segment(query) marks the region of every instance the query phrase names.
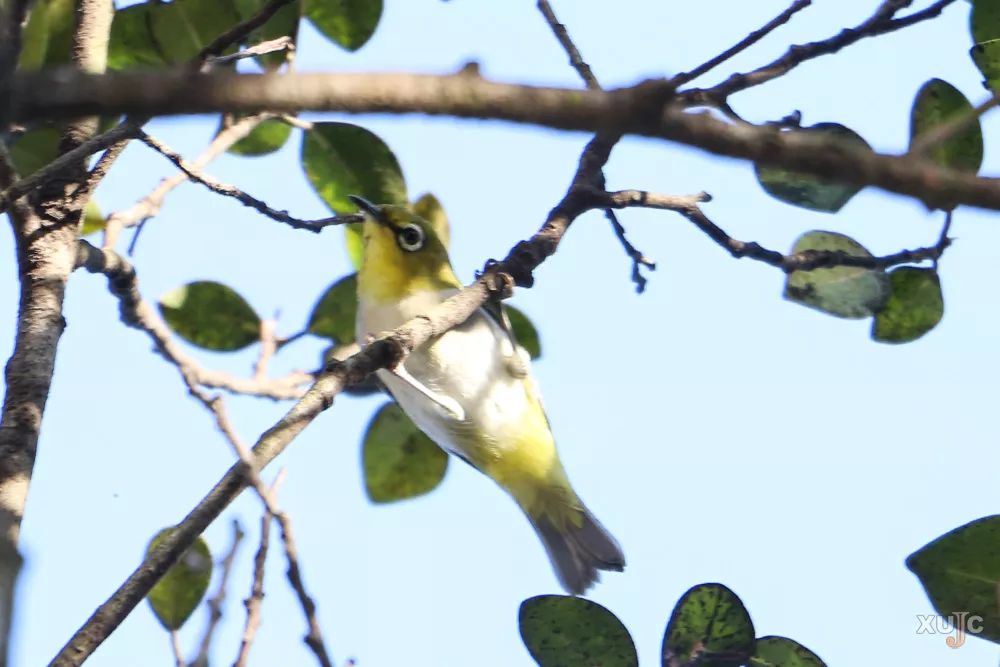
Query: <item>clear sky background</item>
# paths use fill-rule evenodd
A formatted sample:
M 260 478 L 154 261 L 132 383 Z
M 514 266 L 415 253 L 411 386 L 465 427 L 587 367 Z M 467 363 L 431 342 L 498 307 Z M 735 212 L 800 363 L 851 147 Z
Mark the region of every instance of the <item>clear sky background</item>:
M 940 264 L 947 314 L 938 328 L 914 344 L 896 347 L 871 342 L 868 321 L 837 320 L 781 299 L 782 273 L 749 260 L 735 261 L 676 214 L 646 210 L 622 213 L 632 241 L 660 264 L 643 296 L 634 294 L 626 258 L 600 212 L 576 222 L 556 256 L 538 269 L 536 288 L 518 291 L 514 300 L 541 328 L 544 354 L 535 368 L 566 467 L 579 493 L 623 545 L 629 564 L 624 574 L 608 575 L 588 596 L 617 613 L 635 637 L 642 665 L 657 665 L 663 629 L 675 601 L 693 584 L 716 581 L 730 586 L 745 601 L 759 633 L 798 639 L 832 665 L 995 666 L 998 648 L 977 638 L 955 651 L 939 636 L 917 635 L 917 615 L 933 611 L 918 581 L 902 564 L 908 554 L 950 529 L 1000 509 L 996 431 L 998 222 L 993 214 L 960 208 L 952 231 L 957 240 Z M 338 399 L 266 473 L 289 470 L 279 503 L 294 519 L 307 586 L 317 601 L 324 635 L 338 664 L 354 656 L 363 667 L 533 664 L 516 631 L 518 604 L 529 596 L 560 591 L 534 533 L 509 498 L 468 466 L 452 465 L 442 486 L 426 497 L 392 506 L 372 506 L 365 498 L 360 471 L 360 437 L 382 398 Z M 23 532 L 26 564 L 21 582 L 14 665 L 43 665 L 138 563 L 152 534 L 182 518 L 234 459 L 205 409 L 187 396 L 176 370 L 152 352 L 149 338 L 122 325 L 103 278 L 80 273 L 70 279 L 62 341 Z M 453 222 L 453 260 L 462 279 L 536 230 L 566 189 L 587 136 L 490 123 L 411 117 L 354 117 L 387 141 L 402 163 L 412 198 L 430 190 L 441 199 Z M 350 270 L 338 229 L 316 236 L 279 225 L 193 185 L 184 185 L 143 232 L 134 258 L 147 299 L 194 279 L 218 280 L 234 286 L 265 316 L 280 309 L 283 334 L 300 329 L 320 292 Z M 732 98 L 738 112 L 759 122 L 802 110 L 805 124 L 833 120 L 851 126 L 881 151 L 906 149 L 912 98 L 926 78 L 945 77 L 976 103 L 987 95 L 969 58 L 968 3 L 956 2 L 940 19 L 804 64 L 787 77 Z M 943 218 L 903 198 L 865 190 L 835 216 L 789 207 L 762 193 L 750 166 L 659 141 L 625 139 L 606 168 L 610 187 L 715 195 L 704 211 L 734 236 L 786 251 L 802 231 L 826 228 L 850 234 L 878 254 L 933 243 Z M 451 72 L 473 59 L 491 79 L 577 86 L 579 81 L 532 3 L 389 1 L 374 39 L 357 54 L 347 54 L 304 27 L 298 61 L 302 70 Z M 788 6 L 786 0 L 674 2 L 554 3 L 601 82 L 611 87 L 689 69 L 740 39 Z M 209 172 L 303 218 L 327 214 L 298 167 L 298 137 L 278 154 L 259 159 L 222 157 Z M 304 622 L 284 578 L 282 551 L 270 553 L 262 626 L 251 656 L 252 664 L 314 664 L 303 643 Z M 228 546 L 232 517 L 248 531 L 213 656 L 216 664 L 230 664 L 236 655 L 259 524 L 260 502 L 247 493 L 205 535 L 217 554 Z M 823 38 L 870 15 L 875 0 L 818 0 L 787 26 L 703 82 L 768 62 L 792 42 Z M 87 664 L 172 665 L 168 639 L 144 602 Z M 141 146 L 132 146 L 96 195 L 105 212 L 127 207 L 170 172 L 168 162 Z M 12 236 L 0 231 L 0 308 L 4 357 L 12 346 L 17 295 Z M 198 154 L 217 125 L 213 118 L 155 121 L 150 131 L 190 157 Z M 288 408 L 268 400 L 228 399 L 240 434 L 252 441 Z M 323 343 L 303 339 L 277 356 L 275 371 L 316 367 Z M 194 351 L 207 366 L 249 374 L 255 351 L 232 355 Z M 996 116 L 988 117 L 985 173 L 998 173 Z M 192 656 L 205 622 L 202 609 L 181 634 Z

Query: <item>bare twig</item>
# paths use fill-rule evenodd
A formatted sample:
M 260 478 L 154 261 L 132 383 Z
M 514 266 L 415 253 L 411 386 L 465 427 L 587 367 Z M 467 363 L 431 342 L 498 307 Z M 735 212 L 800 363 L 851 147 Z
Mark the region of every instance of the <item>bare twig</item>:
M 303 394 L 303 385 L 314 379 L 309 373 L 295 372 L 281 378 L 271 379 L 239 378 L 226 373 L 204 369 L 199 363 L 180 348 L 169 328 L 149 303 L 142 299 L 132 265 L 118 254 L 110 250 L 96 248 L 84 240 L 79 240 L 76 265 L 92 273 L 102 273 L 108 277 L 110 288 L 120 301 L 120 315 L 125 324 L 143 331 L 151 338 L 158 352 L 177 368 L 185 382 L 196 387 L 219 388 L 235 393 L 270 398 L 277 400 L 300 398 Z
M 169 634 L 173 654 L 176 667 L 187 667 L 187 663 L 183 653 L 178 631 L 175 629 L 170 629 Z
M 983 114 L 1000 105 L 1000 91 L 985 101 L 964 113 L 957 115 L 934 127 L 923 135 L 916 138 L 910 147 L 909 154 L 917 156 L 928 156 L 932 150 L 951 139 L 977 121 Z
M 811 5 L 812 0 L 795 0 L 792 5 L 764 26 L 750 34 L 734 46 L 687 72 L 675 75 L 671 80 L 675 86 L 679 87 L 701 76 L 755 44 L 772 32 L 789 21 L 795 14 Z
M 254 571 L 250 595 L 244 602 L 247 613 L 238 656 L 232 667 L 245 667 L 248 659 L 250 650 L 261 621 L 261 609 L 264 596 L 264 579 L 266 558 L 269 547 L 270 537 L 270 530 L 273 517 L 265 508 L 260 524 L 261 536 L 259 546 L 254 559 Z M 271 489 L 272 497 L 275 492 L 276 482 Z
M 218 194 L 233 198 L 246 206 L 253 208 L 267 217 L 286 224 L 296 229 L 302 229 L 318 233 L 327 226 L 361 222 L 364 218 L 357 214 L 342 215 L 313 220 L 305 220 L 291 216 L 287 212 L 274 209 L 262 201 L 244 192 L 235 186 L 217 181 L 186 161 L 182 157 L 160 141 L 141 131 L 137 138 L 167 158 L 186 174 L 189 179 L 205 186 Z
M 199 650 L 195 660 L 191 663 L 192 667 L 208 667 L 212 641 L 223 615 L 223 607 L 227 594 L 227 586 L 236 556 L 245 534 L 238 520 L 233 519 L 232 524 L 232 540 L 229 548 L 222 560 L 218 586 L 214 595 L 207 602 L 209 613 L 209 619 L 202 637 Z
M 215 65 L 227 63 L 271 53 L 288 50 L 294 48 L 294 41 L 288 36 L 283 36 L 275 39 L 262 42 L 233 54 L 220 56 L 209 59 L 205 64 Z
M 228 48 L 246 38 L 252 32 L 261 27 L 284 6 L 289 4 L 295 0 L 272 0 L 253 16 L 248 19 L 237 24 L 220 35 L 200 51 L 193 64 L 199 66 L 213 58 L 218 58 Z
M 936 245 L 942 249 L 950 243 L 949 235 L 952 223 L 953 210 L 951 208 L 945 212 L 945 220 Z M 933 269 L 937 272 L 941 255 L 940 253 L 939 255 L 933 258 Z
M 863 39 L 895 31 L 938 16 L 942 10 L 956 0 L 940 0 L 925 9 L 902 18 L 894 18 L 897 13 L 911 4 L 913 0 L 885 0 L 868 19 L 852 28 L 845 29 L 835 35 L 824 40 L 791 46 L 785 54 L 770 63 L 750 72 L 734 74 L 718 85 L 705 89 L 693 89 L 682 92 L 684 103 L 715 105 L 737 92 L 762 84 L 784 75 L 807 60 L 834 53 Z
M 276 330 L 277 322 L 273 319 L 261 320 L 260 327 L 260 351 L 254 369 L 254 379 L 261 380 L 267 377 L 267 373 L 269 362 L 276 352 L 278 348 L 278 340 Z

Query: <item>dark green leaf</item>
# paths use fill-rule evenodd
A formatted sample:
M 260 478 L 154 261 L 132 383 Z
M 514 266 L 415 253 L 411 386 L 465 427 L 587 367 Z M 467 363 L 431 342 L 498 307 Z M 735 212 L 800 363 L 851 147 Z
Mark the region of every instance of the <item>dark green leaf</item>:
M 40 69 L 45 65 L 46 53 L 48 48 L 49 32 L 47 3 L 39 1 L 31 8 L 22 32 L 22 43 L 17 66 L 20 71 L 32 71 Z
M 150 6 L 152 35 L 166 62 L 170 64 L 181 64 L 189 62 L 206 46 L 214 39 L 240 21 L 240 17 L 230 0 L 174 0 L 169 3 Z M 236 47 L 232 47 L 227 51 L 234 51 Z
M 207 544 L 200 535 L 195 542 L 151 589 L 147 597 L 155 615 L 162 625 L 169 630 L 176 630 L 180 628 L 200 604 L 210 582 L 213 565 L 211 554 Z M 147 554 L 153 551 L 174 528 L 166 528 L 158 533 L 151 542 L 147 550 Z
M 448 457 L 434 442 L 416 427 L 396 403 L 387 403 L 377 412 L 369 424 L 363 442 L 363 468 L 366 491 L 370 500 L 375 503 L 387 503 L 411 498 L 425 494 L 436 488 L 443 478 L 447 469 Z
M 756 639 L 754 654 L 750 661 L 750 667 L 826 667 L 824 662 L 807 648 L 788 638 L 776 636 L 768 636 Z
M 885 305 L 890 293 L 889 279 L 884 272 L 862 268 L 841 266 L 807 271 L 794 271 L 788 275 L 784 293 L 785 298 L 833 315 L 846 318 L 863 318 L 872 316 Z M 797 254 L 813 250 L 840 252 L 853 256 L 866 257 L 872 256 L 861 244 L 846 235 L 827 231 L 811 231 L 798 238 L 790 253 Z
M 730 589 L 720 584 L 711 583 L 695 586 L 687 591 L 674 608 L 666 629 L 662 646 L 662 663 L 664 667 L 679 667 L 683 665 L 695 664 L 705 667 L 737 667 L 745 663 L 753 653 L 755 632 L 751 619 L 742 602 Z
M 541 345 L 538 331 L 528 317 L 521 311 L 509 305 L 504 304 L 504 308 L 510 321 L 511 327 L 515 338 L 518 342 L 529 354 L 532 359 L 538 359 L 541 355 Z
M 407 199 L 405 180 L 396 157 L 379 137 L 366 129 L 347 123 L 315 123 L 312 130 L 303 133 L 301 157 L 303 167 L 313 188 L 335 214 L 352 213 L 358 209 L 346 196 L 354 194 L 378 204 L 406 205 Z M 345 225 L 346 240 L 350 257 L 356 269 L 360 267 L 362 253 L 361 224 Z
M 975 635 L 1000 644 L 1000 610 L 997 597 L 1000 589 L 1000 516 L 989 516 L 972 522 L 943 535 L 908 557 L 906 565 L 919 579 L 938 614 L 955 619 L 960 613 L 968 621 L 974 615 L 982 618 L 982 629 Z M 979 631 L 978 623 L 970 628 Z
M 164 65 L 166 61 L 154 38 L 152 24 L 153 6 L 147 3 L 141 3 L 117 10 L 112 23 L 108 54 L 108 69 L 121 70 L 138 67 L 155 67 Z
M 342 345 L 349 343 L 355 339 L 355 328 L 357 308 L 357 274 L 351 274 L 337 281 L 327 289 L 314 306 L 309 320 L 308 331 L 313 334 L 331 339 Z
M 540 667 L 637 667 L 638 659 L 634 643 L 628 631 L 614 614 L 599 604 L 583 598 L 558 595 L 541 595 L 523 600 L 519 612 L 519 629 L 523 642 L 533 658 Z
M 758 179 L 765 191 L 781 201 L 808 209 L 826 212 L 838 212 L 861 188 L 857 185 L 833 182 L 810 175 L 778 168 L 755 165 L 755 171 Z M 813 126 L 789 131 L 799 133 L 803 135 L 837 142 L 846 147 L 870 148 L 867 142 L 851 129 L 836 123 L 820 123 Z
M 328 38 L 349 51 L 355 51 L 365 44 L 373 34 L 383 11 L 383 0 L 304 0 L 304 13 L 318 30 Z
M 977 44 L 970 49 L 970 55 L 973 61 L 984 76 L 986 85 L 995 92 L 1000 90 L 1000 41 L 995 41 L 982 44 Z
M 967 127 L 947 140 L 933 147 L 928 154 L 931 159 L 944 166 L 974 173 L 978 171 L 982 163 L 984 150 L 982 131 L 978 118 L 973 117 L 973 106 L 960 91 L 949 83 L 940 79 L 931 79 L 922 86 L 915 99 L 911 114 L 911 149 L 917 138 L 925 134 L 932 129 L 954 118 L 970 117 L 974 119 Z
M 277 118 L 263 121 L 252 130 L 248 135 L 231 146 L 229 152 L 236 155 L 253 157 L 267 155 L 280 149 L 287 140 L 291 132 L 291 126 Z
M 935 327 L 943 317 L 944 306 L 939 277 L 933 269 L 926 269 L 904 266 L 889 272 L 891 294 L 884 308 L 875 315 L 871 334 L 873 339 L 880 342 L 895 343 L 904 343 L 916 340 Z
M 193 282 L 173 290 L 162 296 L 159 303 L 160 312 L 173 331 L 192 344 L 215 351 L 233 351 L 241 349 L 259 340 L 260 330 L 260 319 L 246 301 L 230 287 L 213 281 Z
M 438 199 L 432 193 L 426 193 L 412 204 L 412 209 L 415 214 L 431 223 L 434 230 L 446 249 L 450 246 L 450 224 L 446 213 Z
M 260 28 L 250 33 L 245 42 L 248 46 L 275 39 L 285 36 L 291 37 L 294 43 L 297 37 L 302 8 L 300 0 L 295 0 L 280 9 Z M 263 68 L 269 70 L 276 69 L 285 63 L 288 56 L 288 51 L 281 51 L 254 57 L 258 64 Z M 236 7 L 243 18 L 247 19 L 256 15 L 270 0 L 235 0 Z
M 57 155 L 62 132 L 61 128 L 49 126 L 47 127 L 40 127 L 29 130 L 15 140 L 10 147 L 10 154 L 15 168 L 22 177 L 31 174 L 51 162 Z
M 22 48 L 18 63 L 19 69 L 32 70 L 69 63 L 73 32 L 75 27 L 74 0 L 37 0 L 31 10 L 22 38 Z

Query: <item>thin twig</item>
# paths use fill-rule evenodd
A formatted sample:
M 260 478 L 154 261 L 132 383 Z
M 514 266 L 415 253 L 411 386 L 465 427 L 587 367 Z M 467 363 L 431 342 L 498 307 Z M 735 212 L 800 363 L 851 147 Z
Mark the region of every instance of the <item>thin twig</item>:
M 945 212 L 945 220 L 936 245 L 942 248 L 946 247 L 950 243 L 949 234 L 951 228 L 952 222 L 953 209 L 950 209 Z M 933 258 L 933 269 L 937 272 L 939 265 L 940 255 Z
M 920 156 L 927 156 L 931 151 L 954 137 L 977 121 L 983 114 L 1000 105 L 1000 92 L 997 92 L 985 101 L 961 114 L 954 116 L 915 139 L 909 150 L 909 155 Z
M 260 200 L 244 192 L 235 186 L 223 183 L 209 176 L 160 141 L 140 130 L 138 139 L 164 156 L 187 175 L 190 180 L 201 184 L 218 194 L 236 199 L 244 205 L 254 209 L 271 219 L 287 224 L 296 229 L 302 229 L 317 233 L 328 226 L 361 222 L 364 218 L 358 214 L 341 215 L 314 220 L 305 220 L 291 216 L 285 211 L 276 210 Z
M 276 332 L 277 322 L 273 319 L 269 319 L 260 321 L 260 351 L 254 369 L 254 379 L 261 380 L 267 377 L 268 366 L 271 359 L 277 351 L 278 347 L 278 340 Z
M 245 667 L 248 659 L 250 650 L 261 621 L 261 609 L 264 596 L 264 581 L 266 558 L 269 547 L 271 525 L 273 517 L 265 508 L 260 524 L 260 543 L 254 558 L 254 571 L 250 595 L 244 602 L 247 613 L 239 651 L 233 667 Z M 278 480 L 272 486 L 270 492 L 273 496 L 276 492 Z M 279 481 L 283 478 L 279 473 Z
M 835 35 L 823 40 L 791 46 L 781 57 L 748 73 L 735 73 L 718 85 L 704 89 L 689 89 L 680 94 L 686 104 L 713 106 L 735 93 L 770 81 L 786 74 L 799 65 L 814 58 L 834 53 L 861 40 L 895 31 L 938 16 L 942 10 L 956 0 L 940 0 L 925 9 L 902 18 L 894 18 L 899 11 L 911 4 L 913 0 L 885 0 L 870 17 L 853 28 L 845 29 Z
M 294 48 L 294 42 L 290 36 L 283 36 L 275 39 L 262 42 L 233 54 L 211 58 L 205 63 L 215 65 L 227 63 L 271 53 L 288 50 Z
M 221 562 L 221 572 L 217 589 L 214 595 L 208 599 L 209 619 L 201 640 L 199 651 L 195 660 L 191 663 L 192 667 L 208 667 L 212 641 L 223 615 L 223 607 L 227 594 L 227 585 L 237 553 L 245 534 L 238 520 L 233 519 L 232 524 L 232 540 L 229 549 Z
M 569 35 L 565 25 L 559 22 L 552 8 L 547 0 L 538 0 L 537 7 L 545 18 L 552 31 L 568 56 L 570 64 L 578 73 L 589 89 L 600 90 L 601 86 L 589 66 L 585 61 Z
M 187 663 L 183 654 L 183 650 L 181 645 L 178 631 L 172 628 L 169 632 L 172 650 L 176 667 L 187 667 Z
M 248 19 L 237 24 L 220 35 L 202 49 L 196 57 L 194 63 L 199 66 L 213 58 L 219 57 L 228 48 L 244 39 L 255 30 L 261 27 L 284 6 L 289 4 L 295 0 L 272 0 L 253 16 Z
M 796 0 L 793 4 L 764 26 L 750 34 L 734 46 L 687 72 L 675 75 L 672 79 L 675 86 L 679 87 L 701 76 L 755 44 L 772 32 L 789 21 L 795 14 L 811 5 L 812 0 Z

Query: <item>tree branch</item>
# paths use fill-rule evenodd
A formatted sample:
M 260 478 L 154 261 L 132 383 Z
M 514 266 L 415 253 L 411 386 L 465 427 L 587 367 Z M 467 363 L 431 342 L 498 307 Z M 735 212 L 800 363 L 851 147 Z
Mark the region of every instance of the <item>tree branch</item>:
M 227 596 L 227 586 L 235 559 L 245 534 L 239 522 L 235 518 L 232 522 L 232 540 L 229 549 L 221 561 L 221 572 L 217 589 L 215 593 L 206 603 L 209 613 L 209 618 L 200 643 L 199 651 L 195 659 L 191 662 L 192 667 L 209 667 L 209 659 L 212 642 L 219 623 L 223 616 L 223 606 Z
M 471 118 L 490 118 L 568 130 L 629 134 L 665 139 L 717 153 L 852 184 L 872 185 L 917 199 L 932 207 L 965 204 L 1000 210 L 1000 183 L 994 178 L 984 178 L 939 167 L 930 161 L 875 153 L 871 150 L 847 146 L 833 139 L 812 137 L 767 126 L 726 123 L 706 113 L 690 113 L 679 107 L 663 105 L 672 99 L 672 87 L 661 81 L 610 91 L 587 91 L 493 83 L 468 74 L 445 76 L 389 74 L 281 74 L 267 75 L 216 73 L 204 75 L 164 74 L 87 76 L 62 74 L 56 87 L 49 73 L 18 78 L 19 115 L 30 113 L 42 116 L 161 109 L 164 114 L 228 110 L 236 112 L 318 110 L 357 113 L 420 113 Z
M 261 616 L 261 609 L 264 596 L 264 579 L 266 558 L 270 540 L 270 530 L 273 516 L 265 509 L 260 526 L 260 543 L 254 559 L 254 570 L 250 595 L 244 602 L 247 613 L 239 651 L 233 667 L 245 667 L 249 656 L 249 652 L 260 624 Z M 270 493 L 275 494 L 276 482 L 271 488 Z

